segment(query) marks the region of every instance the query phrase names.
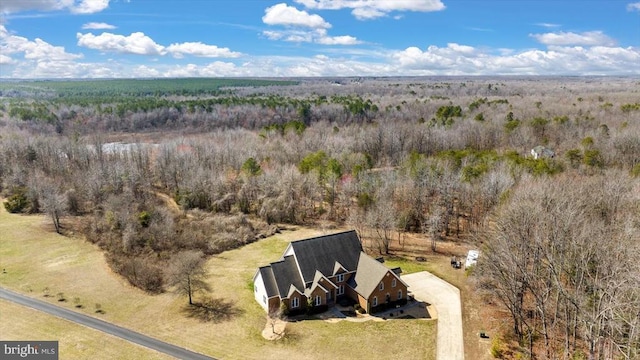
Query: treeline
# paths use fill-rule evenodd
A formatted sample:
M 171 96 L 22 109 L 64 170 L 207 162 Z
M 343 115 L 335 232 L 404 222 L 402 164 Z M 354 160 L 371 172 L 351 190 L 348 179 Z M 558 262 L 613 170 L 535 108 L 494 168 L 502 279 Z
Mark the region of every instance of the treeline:
M 241 78 L 237 79 L 209 78 L 176 78 L 174 79 L 122 79 L 98 80 L 48 81 L 12 81 L 0 82 L 0 93 L 5 97 L 28 98 L 44 97 L 66 103 L 87 100 L 93 101 L 97 99 L 101 101 L 134 97 L 141 97 L 152 96 L 156 97 L 177 95 L 182 96 L 202 96 L 229 93 L 231 88 L 250 87 L 284 86 L 297 84 L 298 81 Z
M 131 284 L 153 293 L 163 291 L 167 280 L 164 270 L 186 251 L 196 252 L 205 256 L 239 247 L 275 233 L 279 228 L 238 212 L 228 216 L 197 211 L 183 212 L 171 198 L 158 191 L 154 183 L 152 168 L 155 164 L 150 150 L 141 146 L 125 153 L 104 153 L 101 146 L 81 144 L 71 139 L 50 137 L 18 137 L 14 134 L 1 137 L 0 173 L 5 209 L 13 213 L 44 213 L 50 218 L 56 232 L 64 233 L 79 231 L 106 251 L 108 262 L 115 272 L 127 278 Z M 64 217 L 79 219 L 65 222 Z
M 638 182 L 616 171 L 608 171 L 603 174 L 586 177 L 563 174 L 552 179 L 530 178 L 521 180 L 506 203 L 496 213 L 495 224 L 481 235 L 487 245 L 480 263 L 481 285 L 488 297 L 498 300 L 510 313 L 513 323 L 513 333 L 522 351 L 532 358 L 555 359 L 637 359 L 640 355 L 640 230 L 638 215 L 640 206 L 637 196 Z M 506 349 L 496 349 L 496 353 L 504 353 Z

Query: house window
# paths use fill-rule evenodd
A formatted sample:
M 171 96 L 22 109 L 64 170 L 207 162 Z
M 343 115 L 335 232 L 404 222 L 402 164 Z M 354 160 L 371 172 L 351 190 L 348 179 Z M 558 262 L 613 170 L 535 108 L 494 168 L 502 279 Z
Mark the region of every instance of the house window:
M 337 295 L 343 295 L 345 291 L 344 285 L 340 284 L 337 290 Z
M 291 307 L 294 308 L 298 308 L 299 306 L 299 298 L 297 297 L 295 297 L 291 299 Z
M 400 291 L 399 289 L 397 297 L 399 301 L 400 300 L 402 299 L 402 297 L 403 293 L 401 289 Z
M 321 305 L 321 298 L 318 294 L 315 298 L 315 304 L 313 305 L 317 306 Z
M 372 307 L 373 305 L 374 307 L 378 305 L 378 301 L 377 296 L 374 296 L 372 303 Z
M 380 282 L 379 286 L 379 290 L 382 290 L 380 291 L 384 290 L 384 283 L 382 282 Z
M 254 292 L 257 292 L 258 290 L 257 286 L 255 284 L 254 286 Z
M 394 279 L 396 278 L 392 279 L 392 287 L 396 287 L 396 279 Z
M 343 282 L 344 280 L 344 274 L 338 274 L 336 280 L 336 282 Z
M 267 302 L 266 296 L 264 294 L 263 296 L 263 303 L 266 304 Z

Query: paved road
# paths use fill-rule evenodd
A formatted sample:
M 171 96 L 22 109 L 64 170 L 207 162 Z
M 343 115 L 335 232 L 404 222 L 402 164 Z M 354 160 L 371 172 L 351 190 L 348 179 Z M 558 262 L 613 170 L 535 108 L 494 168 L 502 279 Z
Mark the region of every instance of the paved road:
M 438 360 L 464 360 L 464 347 L 462 323 L 462 315 L 460 295 L 459 289 L 439 278 L 427 272 L 420 272 L 401 276 L 402 278 L 409 286 L 409 290 L 414 296 L 418 300 L 424 301 L 435 306 L 438 318 L 436 354 Z
M 138 344 L 174 357 L 180 359 L 214 359 L 212 358 L 147 336 L 121 327 L 86 315 L 82 314 L 39 300 L 24 296 L 2 288 L 0 288 L 0 298 L 50 314 L 121 338 L 128 341 Z

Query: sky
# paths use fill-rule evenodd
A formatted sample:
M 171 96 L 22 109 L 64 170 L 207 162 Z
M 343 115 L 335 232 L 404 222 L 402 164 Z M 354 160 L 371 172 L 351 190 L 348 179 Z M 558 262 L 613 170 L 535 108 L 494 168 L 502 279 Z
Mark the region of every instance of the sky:
M 0 79 L 208 77 L 281 77 L 491 75 L 603 75 L 640 76 L 640 0 L 257 0 L 0 0 Z

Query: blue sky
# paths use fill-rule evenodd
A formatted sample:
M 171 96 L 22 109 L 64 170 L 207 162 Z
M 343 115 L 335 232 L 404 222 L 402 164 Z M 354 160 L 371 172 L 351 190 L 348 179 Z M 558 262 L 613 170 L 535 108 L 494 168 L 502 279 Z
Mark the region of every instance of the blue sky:
M 391 76 L 460 75 L 640 75 L 640 0 L 289 0 L 1 0 L 0 5 L 0 78 L 45 78 L 265 76 Z

